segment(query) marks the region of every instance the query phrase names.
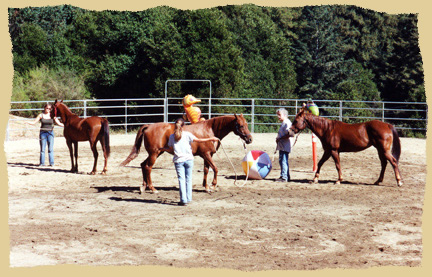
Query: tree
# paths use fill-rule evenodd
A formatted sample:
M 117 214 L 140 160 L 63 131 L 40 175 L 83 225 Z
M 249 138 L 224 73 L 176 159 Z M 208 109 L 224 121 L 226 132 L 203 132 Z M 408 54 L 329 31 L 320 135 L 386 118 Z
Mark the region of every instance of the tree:
M 184 42 L 186 68 L 185 77 L 189 79 L 207 79 L 211 80 L 215 87 L 214 96 L 223 98 L 228 97 L 238 97 L 243 88 L 243 79 L 244 61 L 241 56 L 241 51 L 235 43 L 233 36 L 228 28 L 226 15 L 218 9 L 205 9 L 203 10 L 193 10 L 183 11 L 180 15 L 182 19 L 181 32 Z
M 262 8 L 254 5 L 245 5 L 241 6 L 228 6 L 218 8 L 223 11 L 229 19 L 229 30 L 233 33 L 236 45 L 241 51 L 241 56 L 245 63 L 244 76 L 244 88 L 240 96 L 245 97 L 270 98 L 292 98 L 296 85 L 296 74 L 293 61 L 294 57 L 291 51 L 291 39 L 287 34 L 292 34 L 287 29 L 281 30 L 278 26 L 286 26 L 282 18 L 291 16 L 285 9 L 285 13 L 275 14 L 274 10 Z M 275 17 L 275 21 L 271 18 Z

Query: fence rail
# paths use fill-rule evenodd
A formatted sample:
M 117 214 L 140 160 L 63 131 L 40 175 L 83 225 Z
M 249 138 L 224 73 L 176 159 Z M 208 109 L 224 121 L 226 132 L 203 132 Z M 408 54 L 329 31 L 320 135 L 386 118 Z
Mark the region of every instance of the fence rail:
M 126 133 L 134 130 L 143 124 L 158 122 L 172 122 L 183 114 L 182 98 L 170 98 L 100 99 L 68 100 L 63 101 L 72 111 L 82 117 L 99 116 L 108 118 L 111 127 L 122 130 Z M 376 119 L 393 124 L 403 134 L 411 135 L 415 133 L 425 137 L 428 117 L 428 108 L 426 102 L 382 102 L 360 101 L 324 100 L 313 100 L 319 107 L 321 116 L 346 122 L 352 123 Z M 276 132 L 280 124 L 275 115 L 276 108 L 287 108 L 291 121 L 306 100 L 300 99 L 255 99 L 233 98 L 201 98 L 200 108 L 205 118 L 236 113 L 242 113 L 248 121 L 251 132 Z M 38 132 L 39 128 L 27 125 L 24 121 L 32 121 L 42 110 L 47 101 L 26 101 L 24 102 L 11 102 L 10 117 L 8 123 L 6 135 L 6 141 Z M 61 135 L 60 128 L 56 128 L 56 134 Z

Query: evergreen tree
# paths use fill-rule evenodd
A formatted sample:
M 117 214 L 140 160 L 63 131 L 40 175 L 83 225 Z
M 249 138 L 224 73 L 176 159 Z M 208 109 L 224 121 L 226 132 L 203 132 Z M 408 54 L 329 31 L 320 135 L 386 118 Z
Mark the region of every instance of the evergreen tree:
M 244 90 L 240 97 L 277 98 L 293 98 L 293 93 L 296 86 L 296 75 L 293 62 L 294 58 L 291 49 L 291 41 L 289 36 L 284 36 L 284 33 L 272 19 L 271 15 L 278 18 L 278 23 L 285 27 L 287 26 L 283 24 L 283 16 L 292 16 L 288 13 L 275 15 L 269 10 L 253 5 L 245 5 L 241 6 L 227 6 L 219 8 L 229 17 L 229 28 L 235 37 L 235 43 L 241 50 L 242 57 L 245 62 L 245 81 Z M 288 33 L 287 29 L 283 30 Z

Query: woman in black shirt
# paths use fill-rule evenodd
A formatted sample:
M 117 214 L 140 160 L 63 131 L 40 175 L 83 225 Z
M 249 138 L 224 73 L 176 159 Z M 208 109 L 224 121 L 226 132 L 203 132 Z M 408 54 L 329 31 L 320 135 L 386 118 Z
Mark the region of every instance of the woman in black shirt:
M 47 103 L 44 107 L 43 113 L 39 114 L 33 122 L 29 122 L 27 123 L 33 125 L 40 121 L 41 125 L 39 137 L 40 141 L 40 162 L 39 166 L 45 166 L 45 150 L 48 143 L 48 150 L 49 162 L 50 166 L 54 166 L 54 153 L 53 149 L 54 141 L 54 123 L 60 126 L 65 127 L 57 118 L 52 119 L 50 115 L 51 105 Z

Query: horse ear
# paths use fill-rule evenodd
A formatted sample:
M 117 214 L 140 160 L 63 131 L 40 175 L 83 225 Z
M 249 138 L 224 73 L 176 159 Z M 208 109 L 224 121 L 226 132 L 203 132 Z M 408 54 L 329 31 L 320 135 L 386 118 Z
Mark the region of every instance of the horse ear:
M 55 98 L 54 104 L 56 104 L 58 100 L 56 99 Z
M 307 111 L 307 106 L 304 102 L 303 105 L 301 109 L 301 111 Z

